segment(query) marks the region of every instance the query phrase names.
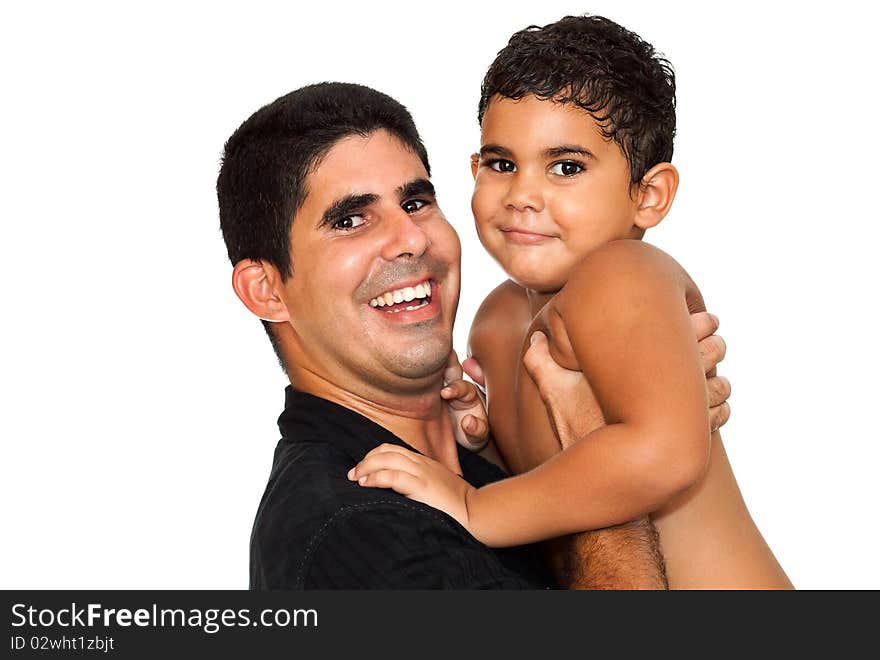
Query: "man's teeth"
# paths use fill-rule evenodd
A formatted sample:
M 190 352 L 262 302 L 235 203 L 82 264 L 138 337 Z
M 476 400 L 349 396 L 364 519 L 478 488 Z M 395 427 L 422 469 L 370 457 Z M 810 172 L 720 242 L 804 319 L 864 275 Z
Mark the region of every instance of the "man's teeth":
M 425 299 L 430 297 L 431 293 L 431 288 L 430 281 L 426 281 L 413 287 L 407 287 L 387 292 L 371 300 L 369 304 L 373 307 L 382 307 L 411 301 L 417 299 Z M 406 306 L 405 311 L 411 311 L 428 303 L 424 300 L 422 303 L 412 306 Z

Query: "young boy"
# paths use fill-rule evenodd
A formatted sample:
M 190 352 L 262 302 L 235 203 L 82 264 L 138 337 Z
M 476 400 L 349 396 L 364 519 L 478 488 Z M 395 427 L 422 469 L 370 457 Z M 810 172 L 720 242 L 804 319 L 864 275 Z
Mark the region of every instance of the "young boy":
M 350 474 L 364 486 L 386 486 L 445 511 L 488 546 L 510 546 L 616 525 L 650 513 L 659 535 L 671 588 L 791 588 L 790 583 L 747 512 L 719 436 L 708 425 L 706 385 L 688 314 L 705 309 L 699 291 L 685 271 L 668 255 L 640 240 L 646 230 L 660 223 L 673 203 L 679 175 L 671 163 L 675 118 L 674 77 L 669 64 L 638 36 L 601 17 L 567 17 L 541 29 L 530 28 L 515 34 L 485 75 L 479 112 L 482 132 L 480 152 L 471 159 L 475 183 L 472 207 L 480 240 L 511 278 L 490 294 L 477 313 L 470 335 L 470 349 L 484 370 L 491 430 L 506 464 L 516 476 L 477 490 L 432 460 L 392 445 L 373 450 Z M 546 335 L 551 356 L 563 367 L 584 373 L 595 397 L 596 429 L 561 452 L 550 418 L 521 360 L 538 330 Z

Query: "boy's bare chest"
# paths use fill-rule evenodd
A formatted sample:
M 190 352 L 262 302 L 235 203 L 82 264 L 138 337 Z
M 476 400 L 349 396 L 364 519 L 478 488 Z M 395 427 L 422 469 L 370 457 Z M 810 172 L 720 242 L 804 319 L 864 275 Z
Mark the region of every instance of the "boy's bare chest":
M 569 368 L 577 369 L 577 364 L 563 325 L 556 315 L 551 302 L 529 321 L 521 321 L 501 338 L 496 347 L 492 364 L 485 364 L 487 380 L 488 409 L 492 431 L 497 445 L 511 471 L 517 474 L 532 468 L 556 454 L 561 450 L 545 407 L 537 388 L 525 369 L 522 359 L 529 346 L 529 339 L 534 331 L 540 331 L 547 335 L 551 345 L 551 353 L 558 362 Z

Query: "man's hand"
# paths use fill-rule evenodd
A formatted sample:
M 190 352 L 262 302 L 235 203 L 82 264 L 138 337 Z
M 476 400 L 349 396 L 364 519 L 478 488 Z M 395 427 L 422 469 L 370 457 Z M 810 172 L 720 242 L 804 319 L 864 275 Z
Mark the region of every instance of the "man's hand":
M 524 367 L 536 385 L 547 410 L 556 435 L 563 449 L 606 424 L 601 409 L 583 373 L 566 369 L 555 362 L 550 354 L 547 337 L 543 332 L 537 331 L 530 336 L 530 346 L 523 358 Z
M 716 376 L 716 366 L 724 359 L 726 352 L 726 343 L 720 335 L 713 334 L 718 331 L 719 323 L 718 318 L 707 312 L 701 312 L 690 315 L 694 333 L 697 339 L 704 371 L 707 377 L 707 386 L 709 402 L 709 419 L 712 432 L 716 431 L 728 421 L 730 416 L 730 407 L 727 401 L 731 393 L 731 386 L 727 378 Z
M 476 385 L 463 380 L 463 372 L 456 353 L 452 351 L 443 376 L 444 386 L 440 391 L 441 398 L 447 402 L 452 423 L 454 436 L 458 444 L 474 452 L 478 452 L 485 448 L 489 440 L 489 423 L 484 401 Z
M 530 338 L 530 346 L 523 359 L 526 371 L 536 384 L 563 449 L 605 424 L 600 408 L 582 372 L 565 369 L 556 363 L 550 354 L 546 336 L 537 330 Z M 704 371 L 707 376 L 710 426 L 713 432 L 729 420 L 730 408 L 727 401 L 731 391 L 729 380 L 715 375 L 716 367 L 724 358 L 727 346 L 722 338 L 714 333 L 719 327 L 718 318 L 705 312 L 691 314 L 692 325 L 699 347 Z
M 390 488 L 403 495 L 443 511 L 454 518 L 467 530 L 469 521 L 467 503 L 468 494 L 476 489 L 437 461 L 399 446 L 385 443 L 370 451 L 348 474 L 348 478 L 366 487 Z

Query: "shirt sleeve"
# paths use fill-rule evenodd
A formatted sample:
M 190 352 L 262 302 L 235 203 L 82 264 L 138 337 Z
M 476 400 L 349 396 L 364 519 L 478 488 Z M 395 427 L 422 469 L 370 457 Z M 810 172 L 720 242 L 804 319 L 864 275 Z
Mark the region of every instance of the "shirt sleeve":
M 416 503 L 406 502 L 383 504 L 349 506 L 337 512 L 313 542 L 303 564 L 298 586 L 305 589 L 525 589 L 536 588 L 522 576 L 503 565 L 494 552 L 469 535 L 447 516 Z

